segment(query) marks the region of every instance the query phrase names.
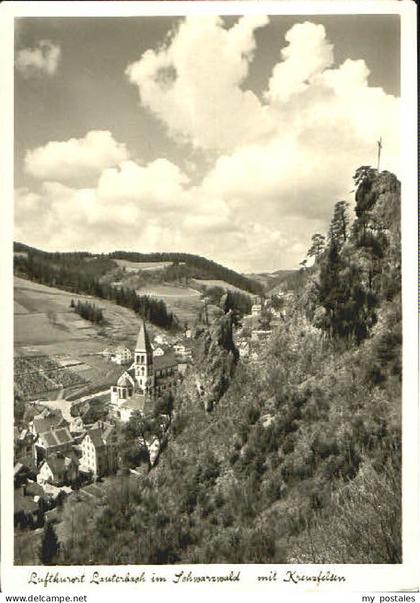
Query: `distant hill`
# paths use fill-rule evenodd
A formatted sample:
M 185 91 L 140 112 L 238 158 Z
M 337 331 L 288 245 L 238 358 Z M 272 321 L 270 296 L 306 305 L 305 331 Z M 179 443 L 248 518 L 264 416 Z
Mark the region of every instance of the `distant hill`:
M 127 260 L 131 262 L 144 262 L 153 263 L 172 262 L 173 265 L 166 270 L 169 280 L 171 280 L 171 274 L 180 278 L 189 278 L 226 281 L 225 282 L 244 291 L 258 295 L 262 293 L 262 286 L 259 282 L 206 258 L 196 255 L 185 253 L 165 252 L 144 254 L 144 253 L 117 251 L 109 254 L 110 258 L 118 260 Z
M 165 252 L 157 253 L 145 253 L 118 251 L 107 254 L 94 254 L 87 252 L 71 252 L 49 253 L 15 241 L 14 246 L 14 253 L 28 253 L 34 256 L 42 257 L 58 265 L 65 265 L 83 262 L 84 268 L 99 278 L 116 267 L 121 267 L 121 260 L 129 264 L 131 273 L 137 263 L 141 263 L 139 270 L 153 272 L 153 263 L 156 263 L 157 269 L 161 274 L 160 278 L 166 282 L 194 279 L 221 280 L 232 286 L 253 294 L 260 295 L 264 291 L 261 283 L 204 257 L 186 253 Z M 90 260 L 87 264 L 86 259 Z
M 278 285 L 286 280 L 297 272 L 297 270 L 278 270 L 274 272 L 254 273 L 250 273 L 246 274 L 246 277 L 251 279 L 260 283 L 266 292 L 272 292 Z

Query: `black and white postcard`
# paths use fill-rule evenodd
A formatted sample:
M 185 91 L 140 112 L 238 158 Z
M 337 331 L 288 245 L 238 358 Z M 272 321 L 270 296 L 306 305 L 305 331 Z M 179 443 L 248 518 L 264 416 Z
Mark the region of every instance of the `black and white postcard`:
M 415 6 L 412 2 L 15 2 L 2 7 L 4 110 L 2 214 L 2 581 L 5 592 L 136 597 L 196 597 L 253 592 L 273 601 L 307 592 L 418 591 L 418 361 L 416 295 L 417 217 L 416 199 Z

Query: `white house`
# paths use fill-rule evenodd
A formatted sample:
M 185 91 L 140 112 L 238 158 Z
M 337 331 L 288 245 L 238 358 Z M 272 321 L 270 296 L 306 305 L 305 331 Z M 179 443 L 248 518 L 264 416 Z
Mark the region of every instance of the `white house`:
M 115 472 L 118 466 L 117 443 L 117 436 L 115 428 L 113 424 L 98 421 L 83 437 L 81 443 L 81 447 L 82 455 L 80 459 L 80 470 L 86 473 L 90 473 L 95 477 L 104 475 Z
M 128 347 L 124 346 L 120 346 L 115 350 L 114 361 L 118 364 L 125 364 L 131 361 L 132 357 L 132 353 L 130 349 Z
M 74 482 L 78 476 L 78 464 L 76 460 L 73 456 L 66 456 L 59 454 L 52 454 L 46 459 L 42 461 L 39 467 L 39 471 L 37 477 L 37 481 L 40 485 L 48 483 L 58 486 Z

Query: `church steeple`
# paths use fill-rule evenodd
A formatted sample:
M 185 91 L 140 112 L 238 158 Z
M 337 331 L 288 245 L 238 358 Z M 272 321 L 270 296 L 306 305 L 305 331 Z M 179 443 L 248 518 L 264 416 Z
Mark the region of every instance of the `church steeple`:
M 134 361 L 135 375 L 138 386 L 143 393 L 148 394 L 153 393 L 154 387 L 153 355 L 153 351 L 144 321 L 142 321 L 137 339 L 135 350 L 135 359 Z
M 141 352 L 149 353 L 152 354 L 152 348 L 150 342 L 149 336 L 146 328 L 144 320 L 143 320 L 138 334 L 136 346 L 135 350 Z

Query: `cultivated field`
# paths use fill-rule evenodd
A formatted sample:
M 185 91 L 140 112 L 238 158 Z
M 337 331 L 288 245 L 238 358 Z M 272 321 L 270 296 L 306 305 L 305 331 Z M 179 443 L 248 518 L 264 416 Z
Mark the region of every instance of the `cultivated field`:
M 120 268 L 125 268 L 127 272 L 135 272 L 139 270 L 145 271 L 149 271 L 160 270 L 172 265 L 172 262 L 135 262 L 127 260 L 112 258 L 117 263 Z
M 193 283 L 200 287 L 210 288 L 214 287 L 218 287 L 222 288 L 226 290 L 236 291 L 242 293 L 248 293 L 248 295 L 253 295 L 241 289 L 222 280 L 214 279 L 191 279 Z
M 181 324 L 184 322 L 193 323 L 197 318 L 203 306 L 201 299 L 201 293 L 193 288 L 170 285 L 171 284 L 151 284 L 137 290 L 138 295 L 147 295 L 158 299 L 162 299 L 170 310 L 175 313 Z
M 15 308 L 14 324 L 15 378 L 16 392 L 26 399 L 32 399 L 41 396 L 53 399 L 77 392 L 81 394 L 110 385 L 121 372 L 121 368 L 102 357 L 101 352 L 107 347 L 113 349 L 121 342 L 133 348 L 140 325 L 140 318 L 131 311 L 104 300 L 73 294 L 16 277 L 14 284 Z M 106 326 L 97 327 L 82 319 L 70 307 L 71 299 L 90 299 L 103 310 Z M 149 326 L 150 335 L 154 336 L 158 329 Z

